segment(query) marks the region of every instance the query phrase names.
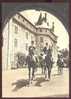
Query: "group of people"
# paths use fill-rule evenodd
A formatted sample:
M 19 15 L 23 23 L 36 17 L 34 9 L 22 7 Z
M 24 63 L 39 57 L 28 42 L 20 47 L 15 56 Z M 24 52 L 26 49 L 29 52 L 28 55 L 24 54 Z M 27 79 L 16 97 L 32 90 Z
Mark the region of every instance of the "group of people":
M 42 69 L 42 73 L 45 75 L 45 79 L 48 80 L 50 80 L 51 75 L 51 71 L 54 61 L 53 63 L 52 53 L 52 49 L 50 46 L 48 49 L 48 43 L 46 43 L 46 44 L 41 53 L 40 52 L 39 61 L 40 65 Z M 34 79 L 35 75 L 36 64 L 38 63 L 38 59 L 36 55 L 35 54 L 36 49 L 34 45 L 34 41 L 31 41 L 31 46 L 29 46 L 29 50 L 28 51 L 29 53 L 27 57 L 27 61 L 29 72 L 29 82 Z M 59 55 L 58 58 L 57 63 L 59 72 L 61 72 L 61 70 L 60 66 L 64 65 L 61 63 L 61 59 Z M 47 73 L 48 73 L 48 74 L 47 75 Z M 32 76 L 32 77 L 31 78 L 31 76 Z M 48 76 L 48 77 L 47 78 L 47 76 Z

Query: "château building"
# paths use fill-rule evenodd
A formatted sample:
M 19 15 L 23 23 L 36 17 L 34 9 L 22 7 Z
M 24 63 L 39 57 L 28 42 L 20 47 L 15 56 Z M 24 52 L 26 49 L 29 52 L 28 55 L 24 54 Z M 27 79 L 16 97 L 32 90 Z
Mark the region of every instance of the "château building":
M 45 17 L 43 18 L 42 19 L 42 15 L 41 13 L 38 19 L 38 22 L 34 25 L 20 13 L 18 13 L 10 19 L 7 23 L 3 31 L 3 41 L 2 56 L 2 66 L 3 64 L 2 68 L 3 70 L 7 70 L 12 68 L 16 68 L 15 64 L 14 60 L 15 62 L 15 54 L 19 52 L 26 54 L 28 54 L 28 47 L 30 46 L 32 39 L 35 43 L 35 45 L 37 49 L 37 53 L 39 54 L 41 50 L 42 50 L 45 45 L 46 42 L 48 42 L 49 46 L 52 46 L 52 51 L 53 59 L 56 60 L 57 60 L 57 45 L 56 47 L 57 41 L 57 37 L 54 33 L 54 21 L 52 24 L 52 28 L 44 27 L 42 27 L 43 21 L 46 25 L 47 24 L 48 27 L 49 23 L 47 23 L 46 15 L 45 13 Z

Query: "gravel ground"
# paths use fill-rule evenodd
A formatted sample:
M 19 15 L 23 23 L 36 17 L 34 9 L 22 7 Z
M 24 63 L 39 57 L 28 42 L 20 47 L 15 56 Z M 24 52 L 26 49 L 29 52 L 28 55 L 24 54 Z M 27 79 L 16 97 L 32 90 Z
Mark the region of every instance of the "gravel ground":
M 19 69 L 13 70 L 3 71 L 2 74 L 2 97 L 68 97 L 69 95 L 69 72 L 68 68 L 64 68 L 63 73 L 62 75 L 58 75 L 57 73 L 57 69 L 56 68 L 52 69 L 51 79 L 50 81 L 46 81 L 44 78 L 44 75 L 41 74 L 41 70 L 39 67 L 37 70 L 35 78 L 33 82 L 29 87 L 28 82 L 28 69 L 26 68 L 22 68 L 24 69 Z

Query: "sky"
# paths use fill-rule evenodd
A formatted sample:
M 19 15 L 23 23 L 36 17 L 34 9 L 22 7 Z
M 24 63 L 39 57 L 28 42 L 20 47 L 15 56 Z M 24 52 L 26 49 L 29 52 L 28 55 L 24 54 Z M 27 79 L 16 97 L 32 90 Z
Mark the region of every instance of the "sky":
M 40 13 L 41 12 L 44 17 L 44 13 L 46 12 L 47 14 L 47 20 L 49 23 L 49 27 L 48 27 L 49 29 L 52 25 L 52 22 L 54 22 L 55 30 L 54 28 L 54 33 L 57 37 L 58 36 L 57 42 L 57 46 L 58 46 L 60 50 L 65 48 L 69 49 L 69 38 L 68 33 L 61 21 L 56 17 L 55 16 L 45 11 L 37 11 L 33 9 L 34 10 L 27 10 L 20 12 L 24 17 L 28 19 L 31 23 L 35 25 L 35 24 L 37 21 L 39 17 Z M 46 24 L 43 24 L 42 27 L 47 27 Z

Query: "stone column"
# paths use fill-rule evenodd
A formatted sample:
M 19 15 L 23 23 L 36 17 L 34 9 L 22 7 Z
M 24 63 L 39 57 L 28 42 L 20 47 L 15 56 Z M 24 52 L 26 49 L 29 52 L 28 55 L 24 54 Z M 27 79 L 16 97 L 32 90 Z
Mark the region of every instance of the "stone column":
M 13 52 L 14 52 L 13 49 L 13 31 L 12 24 L 12 20 L 11 18 L 8 24 L 8 55 L 7 53 L 8 61 L 8 68 L 6 69 L 11 69 L 13 64 L 14 57 Z

